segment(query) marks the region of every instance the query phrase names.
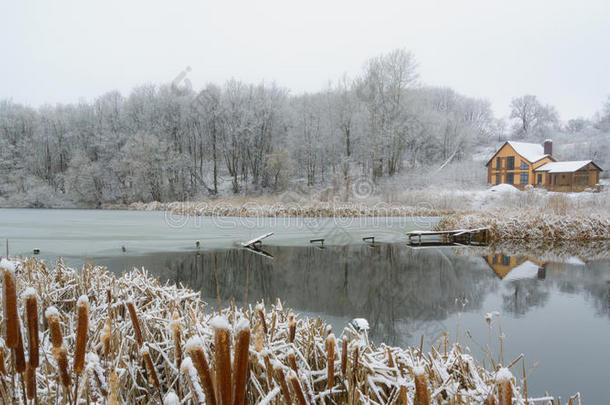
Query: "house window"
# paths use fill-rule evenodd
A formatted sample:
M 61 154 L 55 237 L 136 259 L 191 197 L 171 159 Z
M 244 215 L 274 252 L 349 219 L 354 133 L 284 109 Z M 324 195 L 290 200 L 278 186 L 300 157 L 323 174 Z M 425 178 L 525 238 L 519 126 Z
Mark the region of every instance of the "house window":
M 511 156 L 512 157 L 507 157 L 507 169 L 509 169 L 510 170 L 515 168 L 515 158 Z
M 537 174 L 537 184 L 542 184 L 542 174 Z
M 502 158 L 498 157 L 496 159 L 496 168 L 499 169 L 501 168 L 501 159 Z
M 526 164 L 522 159 L 520 162 L 520 169 L 529 169 L 527 162 Z
M 496 174 L 495 177 L 495 184 L 500 184 L 500 174 Z
M 502 255 L 502 265 L 506 266 L 510 265 L 510 256 L 508 256 Z
M 529 174 L 527 173 L 520 173 L 520 184 L 528 184 L 529 182 Z
M 514 184 L 514 173 L 507 173 L 506 178 L 506 183 L 509 184 Z
M 497 264 L 498 262 L 498 257 L 497 255 L 493 255 L 492 262 L 492 264 Z

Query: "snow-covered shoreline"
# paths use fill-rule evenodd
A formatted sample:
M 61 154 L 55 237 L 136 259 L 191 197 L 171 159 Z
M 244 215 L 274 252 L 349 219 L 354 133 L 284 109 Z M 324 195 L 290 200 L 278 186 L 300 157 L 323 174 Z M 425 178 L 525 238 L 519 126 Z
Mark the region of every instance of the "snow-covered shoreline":
M 521 379 L 499 364 L 488 370 L 475 360 L 466 348 L 441 341 L 438 347 L 427 353 L 416 347 L 403 348 L 369 344 L 365 333 L 348 326 L 344 331 L 333 331 L 321 320 L 302 317 L 283 307 L 280 302 L 241 309 L 231 306 L 220 313 L 211 310 L 196 292 L 184 287 L 161 283 L 142 270 L 135 269 L 118 277 L 97 266 L 87 265 L 80 270 L 68 268 L 60 261 L 54 267 L 32 259 L 3 261 L 1 270 L 6 294 L 7 281 L 16 281 L 17 313 L 23 314 L 20 343 L 10 351 L 4 341 L 0 344 L 0 352 L 5 359 L 21 352 L 21 361 L 8 363 L 1 378 L 0 392 L 6 399 L 13 397 L 19 403 L 26 394 L 16 382 L 22 379 L 40 401 L 44 403 L 85 400 L 91 403 L 138 403 L 142 401 L 173 403 L 202 402 L 210 392 L 239 393 L 244 388 L 248 403 L 281 404 L 288 395 L 293 401 L 302 396 L 307 403 L 323 401 L 327 403 L 413 403 L 416 397 L 429 403 L 448 401 L 478 403 L 489 401 L 498 403 L 525 404 Z M 84 371 L 77 373 L 66 357 L 71 360 L 83 336 L 80 325 L 86 325 Z M 31 318 L 40 326 L 40 364 L 31 365 Z M 219 378 L 221 367 L 229 374 L 232 357 L 234 378 Z M 234 356 L 223 357 L 218 350 L 235 351 Z M 206 380 L 206 369 L 213 374 L 217 378 Z M 38 322 L 46 311 L 46 321 Z M 517 365 L 512 372 L 520 373 Z M 89 321 L 83 322 L 83 312 Z M 31 301 L 37 304 L 32 311 Z M 50 335 L 53 324 L 56 332 Z

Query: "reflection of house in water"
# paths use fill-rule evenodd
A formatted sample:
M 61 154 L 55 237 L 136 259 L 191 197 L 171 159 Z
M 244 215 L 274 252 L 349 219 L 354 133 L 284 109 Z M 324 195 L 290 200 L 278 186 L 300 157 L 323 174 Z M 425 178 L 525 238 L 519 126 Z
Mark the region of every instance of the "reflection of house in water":
M 498 276 L 500 279 L 507 280 L 514 280 L 526 278 L 535 278 L 544 279 L 546 275 L 546 262 L 527 256 L 509 256 L 499 253 L 495 254 L 490 254 L 484 257 L 488 264 Z

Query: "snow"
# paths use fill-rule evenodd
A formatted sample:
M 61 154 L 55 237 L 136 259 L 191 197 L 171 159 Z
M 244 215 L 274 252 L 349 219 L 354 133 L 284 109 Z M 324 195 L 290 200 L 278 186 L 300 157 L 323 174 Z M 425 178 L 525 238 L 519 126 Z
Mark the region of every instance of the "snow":
M 89 304 L 89 300 L 87 296 L 85 295 L 81 295 L 78 300 L 77 302 L 77 306 L 79 307 L 81 306 L 85 306 Z
M 3 268 L 4 268 L 13 272 L 15 272 L 19 264 L 17 261 L 13 261 L 2 258 L 4 259 L 0 260 L 0 267 Z
M 421 375 L 425 375 L 425 368 L 422 366 L 414 366 L 413 369 L 413 374 L 417 376 Z
M 217 329 L 223 329 L 230 330 L 230 325 L 226 318 L 223 316 L 217 316 L 213 318 L 212 318 L 209 323 L 212 328 Z
M 569 173 L 577 171 L 588 164 L 592 162 L 591 160 L 587 160 L 583 161 L 572 161 L 554 162 L 550 162 L 534 170 L 537 172 L 544 171 L 550 173 Z
M 354 318 L 351 322 L 351 323 L 357 331 L 361 331 L 370 329 L 369 324 L 367 320 L 363 318 Z
M 512 192 L 510 193 L 517 192 L 521 191 L 512 185 L 503 183 L 491 187 L 490 186 L 489 191 L 494 192 Z
M 533 163 L 549 155 L 544 155 L 544 148 L 542 144 L 528 143 L 520 142 L 508 141 L 508 144 L 521 156 L 526 159 L 530 162 Z
M 59 317 L 59 312 L 57 308 L 53 306 L 51 306 L 47 308 L 45 312 L 45 318 L 49 318 L 55 316 L 55 317 Z
M 201 338 L 197 336 L 192 336 L 194 337 L 189 338 L 186 343 L 185 348 L 188 351 L 195 350 L 199 348 L 203 348 L 203 342 Z
M 22 295 L 24 298 L 35 297 L 37 296 L 36 290 L 32 287 L 27 287 L 29 288 L 26 288 L 22 294 Z
M 238 332 L 240 332 L 251 329 L 250 328 L 250 325 L 248 319 L 244 318 L 242 318 L 237 324 L 235 329 L 237 333 Z
M 503 279 L 505 281 L 511 281 L 532 278 L 537 278 L 539 266 L 536 264 L 526 259 L 526 261 L 512 269 Z
M 163 400 L 163 404 L 166 405 L 179 405 L 180 401 L 177 395 L 172 391 L 169 391 L 165 396 Z
M 567 264 L 582 266 L 586 265 L 586 263 L 584 261 L 579 258 L 575 256 L 570 256 L 566 261 Z
M 505 367 L 502 367 L 497 371 L 496 376 L 496 382 L 510 381 L 513 377 L 513 376 L 509 369 Z
M 142 355 L 147 355 L 151 352 L 150 351 L 147 345 L 145 345 L 141 348 L 140 353 Z

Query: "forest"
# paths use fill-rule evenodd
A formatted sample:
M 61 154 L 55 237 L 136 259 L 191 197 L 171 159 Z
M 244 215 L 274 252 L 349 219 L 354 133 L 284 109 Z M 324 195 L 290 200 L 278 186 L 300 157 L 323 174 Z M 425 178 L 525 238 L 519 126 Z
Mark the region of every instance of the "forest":
M 134 202 L 197 200 L 222 196 L 261 196 L 295 189 L 311 194 L 333 183 L 348 186 L 360 178 L 382 187 L 389 184 L 409 189 L 431 186 L 478 188 L 485 186 L 485 161 L 500 142 L 512 138 L 535 143 L 551 137 L 556 144 L 554 154 L 563 159 L 594 159 L 603 169 L 610 167 L 610 98 L 589 118 L 560 119 L 554 107 L 529 94 L 513 98 L 508 119 L 496 118 L 488 101 L 463 95 L 450 88 L 430 86 L 420 82 L 416 57 L 408 51 L 400 49 L 366 60 L 358 77 L 342 77 L 317 93 L 295 94 L 274 83 L 249 84 L 234 80 L 194 89 L 188 78 L 188 68 L 172 81 L 161 85 L 147 84 L 134 88 L 127 96 L 113 90 L 87 103 L 32 107 L 0 99 L 0 207 L 100 207 L 105 204 L 128 204 Z

